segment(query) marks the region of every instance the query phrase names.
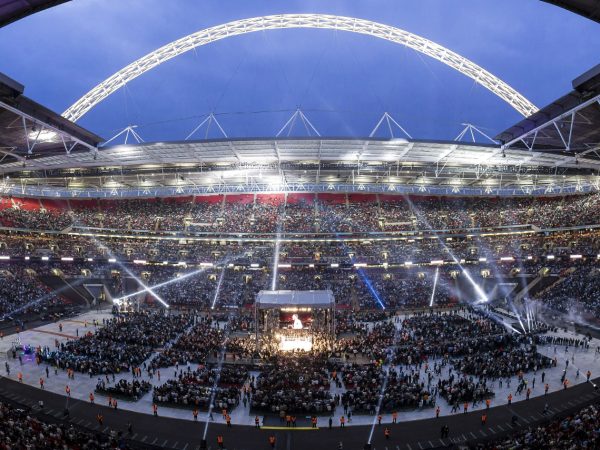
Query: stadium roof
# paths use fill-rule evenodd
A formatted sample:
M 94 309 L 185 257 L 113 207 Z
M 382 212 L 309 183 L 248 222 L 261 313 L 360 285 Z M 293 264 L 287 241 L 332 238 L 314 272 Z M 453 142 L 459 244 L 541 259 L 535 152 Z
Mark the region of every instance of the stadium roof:
M 331 290 L 313 290 L 301 291 L 289 290 L 267 291 L 264 290 L 259 292 L 256 301 L 258 309 L 269 309 L 292 308 L 296 307 L 305 308 L 332 308 L 335 302 L 333 294 Z
M 542 0 L 573 12 L 600 23 L 600 1 L 596 0 Z
M 70 0 L 0 0 L 0 27 L 2 27 L 16 21 L 29 15 L 57 5 L 64 3 Z
M 366 138 L 360 139 L 338 138 L 272 138 L 268 139 L 228 139 L 196 141 L 145 143 L 102 148 L 97 152 L 60 153 L 21 162 L 0 162 L 0 173 L 6 177 L 0 187 L 5 194 L 62 197 L 152 197 L 223 193 L 298 192 L 340 192 L 436 195 L 509 195 L 554 194 L 569 192 L 587 192 L 599 183 L 600 160 L 584 157 L 576 161 L 574 156 L 517 149 L 502 150 L 500 146 L 449 142 Z
M 19 83 L 0 73 L 0 163 L 22 163 L 27 159 L 33 159 L 57 153 L 68 153 L 80 151 L 95 151 L 97 146 L 103 139 L 66 119 L 54 112 L 23 95 L 24 87 Z
M 27 16 L 46 9 L 70 1 L 68 0 L 0 0 L 0 27 L 4 26 Z M 597 0 L 542 0 L 544 1 L 574 12 L 595 21 L 600 22 L 600 2 Z
M 517 148 L 540 151 L 561 152 L 572 155 L 576 154 L 585 158 L 600 160 L 600 64 L 573 80 L 574 90 L 531 115 L 498 135 L 496 139 L 503 143 L 505 148 Z

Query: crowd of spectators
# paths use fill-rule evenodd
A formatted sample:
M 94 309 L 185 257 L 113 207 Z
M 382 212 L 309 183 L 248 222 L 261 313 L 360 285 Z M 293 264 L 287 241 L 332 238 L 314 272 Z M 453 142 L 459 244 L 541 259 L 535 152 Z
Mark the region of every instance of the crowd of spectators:
M 476 380 L 472 377 L 462 376 L 464 377 L 457 377 L 451 373 L 447 379 L 439 379 L 437 385 L 439 395 L 446 399 L 448 403 L 453 405 L 460 404 L 467 402 L 478 402 L 494 396 L 493 391 L 485 379 Z
M 539 293 L 536 297 L 544 306 L 557 313 L 569 314 L 573 316 L 579 315 L 588 318 L 600 319 L 600 265 L 593 263 L 583 264 L 568 269 L 564 269 L 559 273 L 560 277 L 554 285 L 549 289 Z
M 512 347 L 512 343 L 506 339 L 499 343 L 498 348 L 484 351 L 480 350 L 471 355 L 467 355 L 458 362 L 454 363 L 457 370 L 463 373 L 468 374 L 480 375 L 484 377 L 494 379 L 513 376 L 518 373 L 523 373 L 532 372 L 544 368 L 552 367 L 554 363 L 552 359 L 538 353 L 535 345 L 529 345 L 525 348 L 519 347 Z
M 104 379 L 100 378 L 96 386 L 95 391 L 99 393 L 113 397 L 122 397 L 127 399 L 136 401 L 151 390 L 152 386 L 150 382 L 142 380 L 137 380 L 129 381 L 126 379 L 121 379 L 113 385 L 107 385 Z
M 90 332 L 86 335 L 78 339 L 61 343 L 58 349 L 52 350 L 48 348 L 41 349 L 38 356 L 43 360 L 62 369 L 69 369 L 91 375 L 118 373 L 130 371 L 132 367 L 139 367 L 150 355 L 154 349 L 161 347 L 181 333 L 189 324 L 190 318 L 182 315 L 166 315 L 162 313 L 149 313 L 144 312 L 124 314 L 109 320 L 95 333 Z
M 565 417 L 552 420 L 548 423 L 527 428 L 523 431 L 514 432 L 507 436 L 475 447 L 480 450 L 511 450 L 515 449 L 522 450 L 551 449 L 561 450 L 590 449 L 600 448 L 600 407 L 595 403 Z
M 276 413 L 283 411 L 287 413 L 299 413 L 328 414 L 333 412 L 336 406 L 329 389 L 331 381 L 324 356 L 319 357 L 307 356 L 290 356 L 280 355 L 275 358 L 271 367 L 264 370 L 256 381 L 256 386 L 252 385 L 251 409 L 256 411 Z
M 21 207 L 18 199 L 2 199 L 12 203 L 0 211 L 0 225 L 8 227 L 42 229 L 63 229 L 70 225 L 98 228 L 155 231 L 222 232 L 247 233 L 273 233 L 279 231 L 303 233 L 342 233 L 371 231 L 458 230 L 530 224 L 543 228 L 596 224 L 597 218 L 594 213 L 600 202 L 600 195 L 593 195 L 552 198 L 502 199 L 416 197 L 409 199 L 399 197 L 394 201 L 379 202 L 374 198 L 369 201 L 345 201 L 343 194 L 333 199 L 306 199 L 285 204 L 283 198 L 255 200 L 221 197 L 216 198 L 176 199 L 110 200 L 76 202 L 62 207 L 66 210 L 47 210 L 41 206 Z
M 224 366 L 220 371 L 224 381 L 220 382 L 218 386 L 214 386 L 217 373 L 216 369 L 200 369 L 193 371 L 180 370 L 175 378 L 169 379 L 163 384 L 154 388 L 153 395 L 153 403 L 201 409 L 208 409 L 211 405 L 219 410 L 231 410 L 239 404 L 240 398 L 240 391 L 239 387 L 247 377 L 247 372 L 242 368 L 231 368 Z
M 120 439 L 113 439 L 107 436 L 85 432 L 75 428 L 72 424 L 52 423 L 41 421 L 26 411 L 0 402 L 0 450 L 15 450 L 19 449 L 38 450 L 87 449 L 91 450 L 112 449 L 125 449 L 130 448 Z
M 7 316 L 26 315 L 34 312 L 38 313 L 45 309 L 55 306 L 61 303 L 61 299 L 39 280 L 35 274 L 27 270 L 21 266 L 10 266 L 10 270 L 0 270 L 0 318 Z
M 392 412 L 407 409 L 412 409 L 435 406 L 435 400 L 418 374 L 399 372 L 392 368 L 385 370 L 379 364 L 361 365 L 353 364 L 342 368 L 341 375 L 346 390 L 342 395 L 342 404 L 354 413 L 363 414 L 375 414 L 378 403 L 381 397 L 381 412 Z M 385 384 L 385 389 L 381 389 Z

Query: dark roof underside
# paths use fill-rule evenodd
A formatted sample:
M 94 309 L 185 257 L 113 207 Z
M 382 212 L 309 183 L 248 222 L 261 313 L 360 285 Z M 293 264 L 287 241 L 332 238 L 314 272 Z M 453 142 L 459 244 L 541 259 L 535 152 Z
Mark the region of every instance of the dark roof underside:
M 589 100 L 590 94 L 573 91 L 555 101 L 496 136 L 497 140 L 506 143 L 545 124 Z M 600 142 L 600 105 L 597 101 L 577 112 L 573 125 L 571 150 L 577 153 L 598 146 Z M 568 135 L 571 124 L 571 117 L 567 116 L 557 124 L 560 132 L 553 126 L 549 126 L 540 131 L 535 141 L 535 147 L 537 151 L 564 149 L 563 139 Z M 526 148 L 524 144 L 517 143 L 517 147 Z
M 0 158 L 6 162 L 16 155 L 23 157 L 28 156 L 28 145 L 44 125 L 52 127 L 92 146 L 97 146 L 103 139 L 45 107 L 23 95 L 23 86 L 0 73 L 0 102 L 8 107 L 0 106 Z M 66 152 L 62 139 L 58 137 L 44 141 L 40 141 L 35 144 L 35 150 L 30 157 L 47 156 L 53 154 Z M 25 121 L 25 128 L 19 112 L 30 118 Z M 80 151 L 86 148 L 77 144 L 72 150 Z M 33 124 L 32 119 L 38 122 L 37 126 Z M 14 108 L 18 112 L 10 110 L 6 107 Z
M 573 12 L 589 19 L 600 23 L 600 0 L 542 0 Z
M 70 0 L 0 0 L 0 28 L 27 16 L 54 6 L 64 3 Z

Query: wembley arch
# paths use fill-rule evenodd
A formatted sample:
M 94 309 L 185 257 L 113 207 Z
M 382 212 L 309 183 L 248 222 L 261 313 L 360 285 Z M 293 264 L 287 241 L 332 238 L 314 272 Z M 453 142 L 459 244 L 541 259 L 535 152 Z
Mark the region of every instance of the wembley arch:
M 500 79 L 468 59 L 430 40 L 395 27 L 363 19 L 333 15 L 311 14 L 282 14 L 242 19 L 204 29 L 174 41 L 136 60 L 100 83 L 78 100 L 63 113 L 63 117 L 75 122 L 95 106 L 127 83 L 164 62 L 200 46 L 231 37 L 259 31 L 280 29 L 303 28 L 339 30 L 371 36 L 408 47 L 443 63 L 472 79 L 499 97 L 524 116 L 528 116 L 539 110 L 536 106 L 516 90 Z

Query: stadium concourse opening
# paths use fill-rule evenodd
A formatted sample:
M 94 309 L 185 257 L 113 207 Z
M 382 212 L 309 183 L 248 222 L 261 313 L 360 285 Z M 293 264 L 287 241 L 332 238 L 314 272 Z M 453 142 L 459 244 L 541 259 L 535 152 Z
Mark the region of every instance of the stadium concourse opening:
M 309 291 L 262 291 L 258 294 L 255 305 L 256 340 L 259 351 L 269 347 L 273 347 L 283 352 L 309 352 L 314 349 L 329 350 L 333 348 L 335 340 L 335 300 L 331 290 Z

